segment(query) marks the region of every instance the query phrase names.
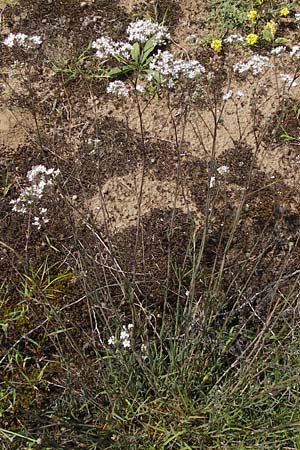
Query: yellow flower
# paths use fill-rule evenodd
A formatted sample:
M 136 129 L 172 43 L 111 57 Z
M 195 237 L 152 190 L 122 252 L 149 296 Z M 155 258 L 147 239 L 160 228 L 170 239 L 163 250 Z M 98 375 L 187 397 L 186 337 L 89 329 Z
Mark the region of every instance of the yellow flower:
M 214 39 L 213 41 L 212 39 L 211 45 L 210 45 L 213 50 L 217 52 L 220 51 L 221 51 L 222 47 L 222 40 L 218 39 Z
M 246 36 L 246 41 L 248 45 L 253 45 L 257 43 L 258 39 L 258 35 L 253 33 L 251 33 Z
M 281 9 L 280 12 L 280 16 L 284 17 L 289 15 L 290 14 L 290 10 L 286 7 L 285 7 Z
M 268 28 L 272 35 L 275 35 L 276 30 L 277 26 L 277 25 L 274 21 L 273 19 L 268 22 L 267 21 L 266 28 Z
M 249 20 L 254 21 L 256 20 L 258 16 L 258 12 L 255 10 L 250 10 L 247 14 L 247 16 Z

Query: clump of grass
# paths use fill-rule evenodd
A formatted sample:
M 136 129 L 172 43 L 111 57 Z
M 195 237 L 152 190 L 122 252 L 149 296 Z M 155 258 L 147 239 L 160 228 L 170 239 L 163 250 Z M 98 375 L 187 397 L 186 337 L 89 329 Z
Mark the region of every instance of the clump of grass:
M 274 351 L 274 341 L 279 345 L 280 338 L 266 333 L 254 353 L 251 343 L 245 353 L 233 359 L 229 366 L 230 353 L 239 334 L 239 330 L 233 329 L 221 332 L 214 338 L 208 339 L 207 335 L 215 334 L 216 326 L 212 323 L 211 328 L 202 323 L 203 331 L 196 335 L 180 329 L 182 340 L 169 330 L 170 335 L 160 337 L 160 343 L 151 343 L 142 360 L 140 355 L 128 355 L 120 366 L 119 357 L 110 356 L 110 385 L 112 429 L 116 437 L 112 448 L 122 448 L 127 445 L 137 449 L 145 437 L 150 443 L 148 448 L 196 448 L 203 449 L 220 447 L 237 448 L 242 442 L 245 448 L 281 448 L 284 441 L 289 445 L 293 445 L 293 438 L 299 430 L 298 416 L 294 414 L 294 401 L 289 397 L 299 398 L 299 387 L 296 380 L 299 367 L 296 361 L 294 367 L 289 361 L 297 355 L 297 346 L 291 351 L 290 342 L 288 356 L 283 348 Z M 116 376 L 116 370 L 122 373 L 122 378 Z M 113 393 L 120 392 L 117 399 Z M 122 391 L 124 384 L 127 388 Z
M 282 122 L 278 124 L 281 129 L 282 133 L 280 134 L 280 138 L 287 142 L 292 142 L 296 143 L 300 141 L 299 129 L 300 119 L 300 109 L 298 104 L 291 102 L 291 104 L 287 105 L 283 112 L 280 114 L 284 116 L 280 118 Z

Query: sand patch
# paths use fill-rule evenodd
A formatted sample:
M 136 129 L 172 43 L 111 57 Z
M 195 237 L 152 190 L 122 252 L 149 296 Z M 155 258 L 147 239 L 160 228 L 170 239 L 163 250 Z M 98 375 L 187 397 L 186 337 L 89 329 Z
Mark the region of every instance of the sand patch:
M 114 231 L 124 229 L 129 226 L 136 224 L 138 216 L 138 204 L 139 194 L 142 176 L 140 169 L 134 173 L 123 177 L 115 177 L 110 179 L 104 186 L 101 194 L 97 194 L 88 201 L 87 207 L 93 214 L 96 221 L 102 225 L 106 223 Z M 184 213 L 191 214 L 194 218 L 198 226 L 201 220 L 201 215 L 192 199 L 189 192 L 182 192 L 181 187 L 177 188 L 175 180 L 162 182 L 156 179 L 147 173 L 144 178 L 142 199 L 141 206 L 141 217 L 156 208 L 163 209 L 181 209 Z
M 31 133 L 33 129 L 33 122 L 30 114 L 16 110 L 13 111 L 7 108 L 2 108 L 0 111 L 0 145 L 7 147 L 12 150 L 16 150 L 19 145 L 23 144 L 28 137 Z

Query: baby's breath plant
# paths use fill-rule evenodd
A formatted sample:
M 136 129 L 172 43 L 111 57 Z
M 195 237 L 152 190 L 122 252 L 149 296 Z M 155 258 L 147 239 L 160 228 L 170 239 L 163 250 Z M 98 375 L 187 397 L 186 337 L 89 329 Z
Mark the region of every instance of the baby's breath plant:
M 128 38 L 127 42 L 116 42 L 109 38 L 104 37 L 100 38 L 93 42 L 92 47 L 97 50 L 96 55 L 104 64 L 107 58 L 111 57 L 117 62 L 117 66 L 107 70 L 107 77 L 109 78 L 121 76 L 131 72 L 146 73 L 152 58 L 152 54 L 155 49 L 167 41 L 170 37 L 166 26 L 157 24 L 148 20 L 140 20 L 130 24 L 127 29 L 127 34 Z
M 96 55 L 102 62 L 102 68 L 106 65 L 110 66 L 110 57 L 118 63 L 116 67 L 106 69 L 105 77 L 110 79 L 124 76 L 135 75 L 134 79 L 130 78 L 131 88 L 127 87 L 125 82 L 121 80 L 117 80 L 109 83 L 107 90 L 108 93 L 115 94 L 120 97 L 128 97 L 129 92 L 133 89 L 137 95 L 146 92 L 145 86 L 156 87 L 165 87 L 171 90 L 177 81 L 184 78 L 189 79 L 199 78 L 206 70 L 198 61 L 189 59 L 185 60 L 177 57 L 167 50 L 161 50 L 160 46 L 170 39 L 167 27 L 147 21 L 140 20 L 129 25 L 127 30 L 128 38 L 128 42 L 114 42 L 110 38 L 102 37 L 95 41 L 91 46 L 97 50 Z M 222 48 L 222 42 L 216 40 L 214 44 Z M 136 42 L 131 43 L 129 42 L 136 40 Z
M 273 116 L 264 116 L 263 104 L 272 102 L 281 140 L 298 148 L 299 104 L 291 97 L 299 85 L 300 46 L 278 46 L 277 25 L 289 14 L 270 13 L 272 2 L 209 0 L 208 6 L 217 19 L 218 31 L 202 40 L 195 35 L 189 40 L 200 60 L 172 41 L 167 26 L 148 20 L 136 20 L 128 26 L 125 39 L 116 41 L 105 34 L 94 41 L 95 58 L 84 53 L 56 68 L 57 72 L 80 81 L 87 61 L 99 66 L 100 89 L 97 76 L 85 79 L 91 92 L 84 92 L 88 113 L 85 117 L 76 95 L 63 84 L 56 86 L 47 116 L 57 115 L 57 125 L 47 126 L 43 138 L 52 151 L 39 156 L 42 162 L 24 166 L 24 174 L 10 180 L 12 171 L 4 170 L 1 192 L 5 216 L 10 213 L 7 231 L 29 214 L 25 245 L 13 247 L 15 236 L 0 238 L 0 263 L 11 261 L 6 280 L 0 283 L 0 368 L 0 438 L 5 450 L 36 448 L 82 448 L 86 450 L 165 450 L 252 449 L 275 450 L 300 448 L 299 325 L 299 231 L 298 198 L 277 174 L 266 173 L 257 165 L 268 147 L 279 147 L 270 135 L 274 127 Z M 125 204 L 134 189 L 134 223 L 123 229 L 114 226 L 108 198 L 116 195 L 121 185 L 127 192 L 118 206 L 125 217 L 130 208 Z M 38 39 L 19 34 L 6 36 L 5 51 L 14 51 L 14 47 L 42 46 Z M 144 213 L 145 178 L 158 182 L 159 203 Z M 53 230 L 48 220 L 46 198 L 55 204 L 58 217 Z M 168 119 L 167 137 L 150 123 L 156 111 L 161 122 Z M 170 207 L 161 206 L 169 181 L 175 194 Z M 111 109 L 104 119 L 100 115 L 116 97 L 122 108 Z M 17 152 L 18 165 L 27 160 L 27 147 Z M 31 241 L 30 225 L 37 227 L 37 241 Z M 218 57 L 200 47 L 204 43 L 223 57 Z M 179 195 L 184 198 L 185 212 L 177 207 Z M 275 77 L 276 85 L 269 96 L 267 89 Z M 96 213 L 90 211 L 91 204 L 99 201 Z M 31 247 L 42 261 L 35 264 Z M 269 54 L 260 48 L 265 44 L 272 48 Z M 114 183 L 110 194 L 106 188 L 112 178 Z M 281 212 L 290 201 L 294 209 Z M 59 188 L 59 196 L 52 195 L 54 185 Z M 59 144 L 65 149 L 61 154 L 55 151 Z M 197 213 L 188 209 L 196 201 Z M 126 170 L 125 182 L 118 171 Z M 285 74 L 285 59 L 291 63 Z M 94 88 L 101 101 L 92 96 Z M 201 57 L 210 63 L 203 67 Z M 97 216 L 103 210 L 103 223 Z M 75 140 L 71 135 L 79 128 Z

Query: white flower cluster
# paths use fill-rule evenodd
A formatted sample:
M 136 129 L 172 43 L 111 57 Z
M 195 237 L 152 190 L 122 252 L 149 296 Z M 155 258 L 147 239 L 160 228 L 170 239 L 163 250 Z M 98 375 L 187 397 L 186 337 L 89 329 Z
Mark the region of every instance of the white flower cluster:
M 227 91 L 223 96 L 223 100 L 226 101 L 233 97 L 233 91 L 231 90 Z M 235 95 L 236 98 L 239 99 L 240 99 L 245 96 L 245 93 L 243 91 L 239 90 L 238 90 Z
M 141 93 L 141 94 L 145 92 L 145 88 L 144 86 L 137 83 L 133 88 L 132 86 L 132 90 L 137 92 Z
M 109 57 L 110 56 L 114 56 L 121 57 L 125 59 L 130 59 L 130 52 L 132 48 L 131 44 L 124 42 L 117 42 L 108 37 L 101 37 L 92 43 L 92 48 L 97 49 L 96 56 L 101 60 Z
M 153 22 L 149 20 L 138 20 L 138 21 L 130 23 L 127 29 L 128 40 L 132 42 L 138 42 L 142 44 L 146 42 L 151 38 L 154 44 L 155 45 L 160 45 L 166 43 L 167 40 L 170 40 L 170 35 L 166 26 Z
M 39 229 L 41 228 L 41 221 L 45 224 L 49 222 L 49 220 L 46 216 L 47 212 L 47 208 L 40 208 L 38 212 L 40 214 L 36 216 L 34 216 L 34 219 L 32 223 L 35 226 Z
M 241 35 L 237 34 L 234 34 L 230 35 L 226 38 L 224 40 L 225 43 L 242 42 L 244 42 L 244 37 Z
M 238 90 L 236 93 L 236 97 L 239 99 L 245 96 L 245 94 L 242 90 Z
M 48 170 L 44 165 L 39 165 L 33 167 L 27 174 L 27 178 L 32 184 L 23 190 L 18 198 L 9 202 L 14 205 L 13 207 L 13 211 L 25 214 L 31 206 L 35 206 L 42 197 L 44 193 L 49 186 L 53 185 L 53 180 L 57 177 L 60 172 L 59 169 L 56 170 L 52 168 Z M 49 220 L 46 218 L 47 208 L 39 208 L 38 213 L 34 218 L 33 224 L 39 228 L 41 227 L 40 219 L 46 224 Z
M 191 79 L 193 79 L 204 73 L 205 73 L 205 69 L 199 62 L 195 60 L 191 60 L 185 61 L 179 58 L 178 58 L 168 51 L 164 51 L 158 50 L 157 54 L 153 58 L 150 64 L 150 69 L 154 70 L 164 76 L 173 79 L 178 79 L 182 76 Z
M 15 34 L 11 33 L 4 39 L 3 44 L 11 48 L 15 45 L 17 45 L 21 47 L 29 48 L 33 46 L 37 46 L 41 45 L 42 41 L 41 37 L 37 35 L 29 36 L 23 33 L 20 32 Z
M 226 174 L 227 172 L 228 174 L 229 168 L 229 167 L 225 165 L 220 166 L 218 169 L 217 167 L 217 172 L 222 176 Z
M 296 45 L 292 47 L 290 52 L 290 56 L 295 57 L 298 59 L 300 58 L 300 46 L 298 45 Z
M 106 90 L 107 93 L 115 95 L 118 97 L 128 97 L 129 93 L 129 90 L 124 82 L 120 80 L 116 80 L 109 83 Z M 135 84 L 137 85 L 131 87 L 131 90 L 143 94 L 145 91 L 145 87 L 139 84 Z
M 200 43 L 200 39 L 194 34 L 191 34 L 186 37 L 185 42 L 193 44 L 198 44 Z
M 274 48 L 273 48 L 270 53 L 276 55 L 278 55 L 284 52 L 287 49 L 283 46 L 278 46 Z
M 223 165 L 219 167 L 215 170 L 217 171 L 219 175 L 223 176 L 227 174 L 229 171 L 229 167 L 225 165 Z M 209 188 L 211 189 L 215 186 L 216 178 L 215 176 L 211 176 L 209 180 Z M 189 291 L 188 292 L 187 290 L 186 295 L 189 295 Z
M 129 93 L 128 89 L 123 81 L 117 80 L 109 83 L 107 88 L 106 91 L 108 93 L 115 95 L 119 97 L 128 97 L 128 93 Z
M 249 71 L 251 71 L 254 76 L 255 76 L 261 73 L 268 68 L 274 67 L 272 66 L 268 57 L 256 54 L 245 63 L 241 63 L 241 62 L 234 65 L 233 68 L 234 72 L 238 72 L 240 74 L 244 74 Z
M 131 335 L 130 330 L 132 330 L 134 326 L 131 323 L 127 325 L 127 328 L 124 324 L 121 331 L 119 339 L 115 336 L 111 336 L 108 340 L 108 345 L 112 345 L 114 346 L 118 344 L 119 343 L 125 348 L 129 348 L 131 347 L 131 343 L 130 341 Z
M 223 100 L 225 101 L 229 100 L 232 96 L 233 95 L 233 91 L 231 90 L 230 90 L 225 94 L 223 96 Z
M 151 38 L 154 45 L 159 45 L 165 43 L 170 37 L 167 27 L 150 21 L 151 20 L 138 20 L 138 21 L 130 23 L 127 29 L 127 38 L 129 42 L 117 41 L 115 41 L 109 37 L 104 36 L 96 40 L 92 44 L 92 48 L 97 49 L 96 56 L 102 60 L 111 56 L 118 57 L 125 59 L 130 59 L 130 54 L 133 45 L 130 42 L 138 42 L 143 44 Z
M 288 74 L 280 74 L 280 78 L 290 86 L 288 87 L 295 87 L 299 84 L 295 81 L 295 77 L 292 76 Z

